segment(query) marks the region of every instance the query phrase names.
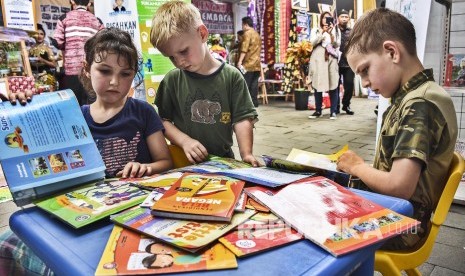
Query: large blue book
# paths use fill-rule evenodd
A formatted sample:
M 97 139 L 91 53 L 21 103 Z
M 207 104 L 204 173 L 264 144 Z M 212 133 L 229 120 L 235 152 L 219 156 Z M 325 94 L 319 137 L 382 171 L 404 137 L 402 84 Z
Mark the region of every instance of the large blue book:
M 22 206 L 30 203 L 34 200 L 57 192 L 61 190 L 104 178 L 105 165 L 100 155 L 74 94 L 71 90 L 62 90 L 60 91 L 35 95 L 32 101 L 23 106 L 18 104 L 13 105 L 9 102 L 0 102 L 0 135 L 3 143 L 0 142 L 0 160 L 10 190 L 17 205 Z

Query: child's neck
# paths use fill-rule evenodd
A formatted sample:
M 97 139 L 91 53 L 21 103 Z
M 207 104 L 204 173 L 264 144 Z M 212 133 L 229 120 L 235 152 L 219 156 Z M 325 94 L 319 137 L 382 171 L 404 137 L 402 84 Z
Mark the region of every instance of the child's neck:
M 117 103 L 113 103 L 109 104 L 102 101 L 98 99 L 93 103 L 90 106 L 90 112 L 91 116 L 96 123 L 103 123 L 114 117 L 116 115 L 123 109 L 127 100 L 127 96 L 123 100 Z
M 216 59 L 208 52 L 207 51 L 206 57 L 202 66 L 201 69 L 197 72 L 196 73 L 203 75 L 208 75 L 212 74 L 218 70 L 222 64 L 222 62 Z

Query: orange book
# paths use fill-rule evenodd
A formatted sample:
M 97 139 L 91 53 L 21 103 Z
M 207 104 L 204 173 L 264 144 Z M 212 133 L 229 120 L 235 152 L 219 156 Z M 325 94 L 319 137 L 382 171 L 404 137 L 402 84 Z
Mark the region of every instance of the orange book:
M 161 216 L 180 219 L 193 220 L 230 221 L 234 211 L 236 203 L 239 199 L 244 186 L 244 181 L 238 180 L 225 176 L 204 174 L 186 173 L 177 181 L 170 188 L 152 207 L 152 214 L 156 216 Z

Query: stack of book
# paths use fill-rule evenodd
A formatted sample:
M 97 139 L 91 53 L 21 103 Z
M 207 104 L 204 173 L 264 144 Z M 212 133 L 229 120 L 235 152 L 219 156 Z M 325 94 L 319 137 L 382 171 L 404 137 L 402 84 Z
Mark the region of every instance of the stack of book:
M 38 95 L 25 107 L 0 102 L 0 116 L 5 143 L 0 144 L 0 158 L 13 199 L 19 206 L 32 203 L 54 215 L 76 229 L 108 217 L 115 225 L 97 268 L 96 275 L 120 275 L 153 274 L 234 268 L 238 266 L 236 257 L 242 258 L 304 239 L 309 239 L 337 257 L 416 227 L 418 222 L 380 206 L 355 194 L 346 188 L 350 183 L 350 175 L 335 170 L 333 162 L 341 152 L 326 157 L 294 149 L 287 160 L 263 156 L 266 166 L 257 168 L 237 160 L 211 156 L 208 161 L 150 177 L 121 179 L 103 179 L 105 167 L 71 90 Z

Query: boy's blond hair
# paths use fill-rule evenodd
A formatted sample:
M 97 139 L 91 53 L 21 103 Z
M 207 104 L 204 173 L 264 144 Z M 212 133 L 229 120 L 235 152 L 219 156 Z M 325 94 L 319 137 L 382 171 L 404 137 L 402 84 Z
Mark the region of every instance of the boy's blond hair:
M 361 53 L 366 54 L 372 52 L 378 52 L 382 50 L 383 44 L 386 40 L 398 41 L 404 46 L 409 54 L 416 57 L 416 38 L 414 26 L 408 19 L 399 13 L 385 8 L 377 8 L 362 16 L 356 23 L 350 34 L 345 47 L 347 53 L 357 49 Z
M 197 28 L 203 24 L 199 10 L 194 5 L 178 0 L 165 2 L 156 12 L 152 21 L 152 27 L 150 35 L 150 41 L 155 48 L 167 42 L 171 38 L 192 30 Z

